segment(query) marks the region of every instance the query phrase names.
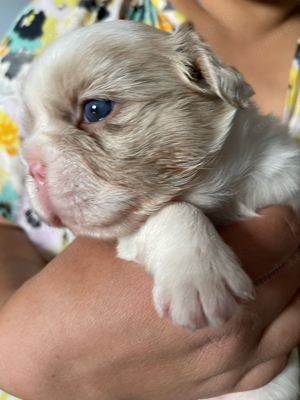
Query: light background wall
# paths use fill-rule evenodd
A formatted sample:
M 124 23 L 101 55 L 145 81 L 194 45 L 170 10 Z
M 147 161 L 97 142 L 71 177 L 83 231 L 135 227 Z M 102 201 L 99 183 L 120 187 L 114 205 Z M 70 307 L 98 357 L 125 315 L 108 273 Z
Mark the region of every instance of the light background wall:
M 5 34 L 11 27 L 13 23 L 18 16 L 20 12 L 30 1 L 31 0 L 0 0 L 0 42 Z

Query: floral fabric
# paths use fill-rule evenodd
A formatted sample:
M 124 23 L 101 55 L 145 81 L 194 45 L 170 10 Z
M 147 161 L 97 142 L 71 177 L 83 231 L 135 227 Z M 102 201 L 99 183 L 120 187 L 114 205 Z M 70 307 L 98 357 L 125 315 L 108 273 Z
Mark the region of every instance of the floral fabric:
M 22 176 L 22 169 L 18 155 L 19 146 L 26 135 L 22 126 L 22 106 L 19 93 L 22 81 L 28 70 L 31 63 L 51 41 L 71 30 L 84 26 L 104 21 L 123 19 L 139 21 L 170 32 L 174 30 L 185 21 L 185 17 L 174 9 L 168 1 L 164 0 L 34 0 L 24 9 L 12 28 L 3 39 L 0 45 L 0 215 L 18 223 L 27 233 L 30 238 L 44 256 L 50 259 L 64 249 L 74 238 L 70 231 L 63 229 L 50 228 L 40 221 L 32 210 L 25 191 Z M 300 59 L 300 41 L 291 70 L 285 112 L 285 121 L 289 124 L 291 133 L 300 141 L 299 123 L 300 117 L 300 102 L 299 81 Z M 0 400 L 12 400 L 16 398 L 5 393 L 0 390 Z
M 290 132 L 296 139 L 300 146 L 300 38 L 299 38 L 295 55 L 292 65 L 290 73 L 288 91 L 286 101 L 285 111 L 284 116 L 284 121 L 288 123 L 290 128 Z

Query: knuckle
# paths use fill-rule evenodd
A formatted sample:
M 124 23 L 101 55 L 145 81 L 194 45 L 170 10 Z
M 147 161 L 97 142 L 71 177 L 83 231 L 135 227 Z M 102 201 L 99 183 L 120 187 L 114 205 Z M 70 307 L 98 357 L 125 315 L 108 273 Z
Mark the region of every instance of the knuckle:
M 288 235 L 299 244 L 300 242 L 300 222 L 295 212 L 291 207 L 287 206 L 281 206 L 280 215 L 282 220 L 283 228 L 287 235 Z

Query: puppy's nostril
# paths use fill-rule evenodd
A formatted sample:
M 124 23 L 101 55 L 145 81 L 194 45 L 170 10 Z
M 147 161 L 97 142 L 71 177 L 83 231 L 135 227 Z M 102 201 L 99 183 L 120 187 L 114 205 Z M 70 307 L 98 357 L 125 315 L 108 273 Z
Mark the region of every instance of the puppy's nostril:
M 37 184 L 44 185 L 45 183 L 45 172 L 46 168 L 41 163 L 37 162 L 31 162 L 29 166 L 29 172 L 32 177 L 33 177 Z

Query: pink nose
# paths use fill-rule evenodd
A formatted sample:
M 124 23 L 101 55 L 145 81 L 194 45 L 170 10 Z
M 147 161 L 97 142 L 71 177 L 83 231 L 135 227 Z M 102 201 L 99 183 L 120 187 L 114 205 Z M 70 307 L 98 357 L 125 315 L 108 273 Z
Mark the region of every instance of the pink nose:
M 29 163 L 29 172 L 30 174 L 34 179 L 37 185 L 44 185 L 45 183 L 45 172 L 46 168 L 40 162 L 36 161 L 33 161 Z

